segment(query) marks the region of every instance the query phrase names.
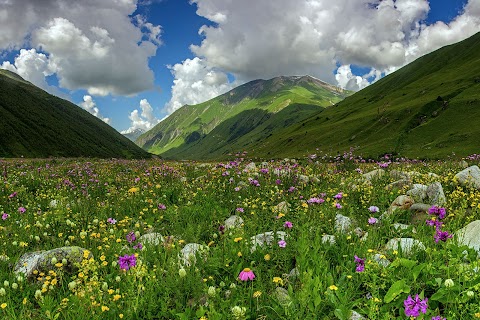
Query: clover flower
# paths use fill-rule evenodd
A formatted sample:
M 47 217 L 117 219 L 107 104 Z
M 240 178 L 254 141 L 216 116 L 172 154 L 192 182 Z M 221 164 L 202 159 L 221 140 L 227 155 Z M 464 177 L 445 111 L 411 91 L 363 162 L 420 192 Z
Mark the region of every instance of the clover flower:
M 379 208 L 376 206 L 371 206 L 367 209 L 372 213 L 376 213 L 379 212 Z
M 372 217 L 371 216 L 368 220 L 368 223 L 372 225 L 377 223 L 378 221 L 376 218 Z
M 127 270 L 132 267 L 135 267 L 136 265 L 136 259 L 135 254 L 131 254 L 133 255 L 129 255 L 119 256 L 118 261 L 118 263 L 121 269 L 126 270 Z
M 428 300 L 427 298 L 423 300 L 421 299 L 420 298 L 418 294 L 417 293 L 414 300 L 410 295 L 407 298 L 404 302 L 405 312 L 406 316 L 417 318 L 420 314 L 420 312 L 424 314 L 427 312 L 428 304 L 427 305 Z

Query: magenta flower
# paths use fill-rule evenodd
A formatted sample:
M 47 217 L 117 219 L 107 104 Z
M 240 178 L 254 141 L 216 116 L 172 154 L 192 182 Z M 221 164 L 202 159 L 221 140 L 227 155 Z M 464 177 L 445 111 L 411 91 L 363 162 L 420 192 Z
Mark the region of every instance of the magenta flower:
M 238 277 L 241 281 L 245 281 L 252 280 L 255 278 L 255 274 L 253 272 L 250 268 L 244 268 L 240 273 Z
M 325 202 L 325 200 L 321 198 L 315 197 L 313 197 L 309 199 L 308 198 L 307 203 L 312 204 L 321 204 Z
M 405 312 L 406 316 L 413 317 L 418 317 L 421 311 L 424 315 L 427 311 L 428 306 L 427 304 L 428 300 L 427 298 L 423 300 L 419 298 L 420 297 L 417 293 L 414 300 L 410 295 L 409 295 L 407 299 L 404 302 Z
M 135 249 L 139 249 L 140 251 L 143 247 L 142 243 L 138 242 L 135 246 L 132 247 Z
M 368 223 L 372 225 L 377 223 L 378 221 L 376 218 L 372 217 L 371 216 L 368 220 Z
M 2 220 L 6 220 L 9 216 L 7 213 L 3 213 L 2 216 Z
M 332 198 L 337 199 L 342 199 L 343 195 L 343 193 L 341 192 L 339 193 L 338 193 Z
M 432 320 L 447 320 L 447 318 L 444 318 L 440 316 L 435 316 L 430 319 Z
M 134 242 L 136 239 L 135 233 L 133 231 L 129 233 L 126 236 L 127 241 L 130 243 Z
M 372 213 L 374 213 L 379 212 L 379 208 L 376 206 L 371 206 L 367 209 Z
M 357 264 L 356 268 L 356 272 L 363 272 L 365 268 L 365 259 L 359 258 L 359 257 L 355 255 L 354 257 L 355 261 L 356 265 Z
M 165 205 L 162 203 L 161 203 L 157 205 L 157 208 L 160 210 L 165 210 L 166 209 L 166 205 Z
M 276 179 L 275 183 L 278 185 L 279 185 L 283 182 L 279 179 Z
M 136 259 L 135 254 L 131 254 L 133 255 L 129 255 L 119 256 L 118 261 L 118 263 L 121 269 L 126 270 L 127 270 L 131 267 L 135 267 L 136 265 Z
M 18 193 L 17 192 L 13 192 L 13 193 L 9 195 L 9 197 L 10 199 L 15 197 Z
M 426 219 L 426 224 L 430 226 L 434 226 L 436 230 L 437 229 L 440 229 L 443 224 L 444 223 L 438 220 L 430 219 L 428 219 L 427 221 Z
M 341 209 L 342 207 L 343 206 L 339 203 L 335 203 L 335 206 L 337 209 Z
M 287 241 L 282 240 L 278 241 L 278 243 L 279 247 L 284 248 L 285 248 L 287 243 L 285 242 Z
M 237 210 L 235 211 L 242 213 L 244 213 L 244 208 L 240 207 L 235 209 Z
M 118 221 L 114 219 L 110 217 L 110 218 L 107 219 L 107 222 L 111 224 L 114 224 Z
M 436 233 L 434 236 L 435 242 L 437 243 L 440 241 L 446 242 L 447 240 L 448 239 L 453 237 L 453 234 L 451 234 L 447 231 L 442 231 L 439 229 L 437 229 Z
M 22 207 L 19 207 L 18 210 L 20 214 L 22 214 L 26 212 L 26 208 Z
M 291 229 L 293 226 L 292 222 L 288 221 L 286 221 L 283 226 L 286 228 L 287 228 Z
M 437 217 L 440 219 L 444 219 L 446 215 L 446 209 L 441 207 L 433 206 L 429 209 L 428 214 L 433 215 L 439 216 Z

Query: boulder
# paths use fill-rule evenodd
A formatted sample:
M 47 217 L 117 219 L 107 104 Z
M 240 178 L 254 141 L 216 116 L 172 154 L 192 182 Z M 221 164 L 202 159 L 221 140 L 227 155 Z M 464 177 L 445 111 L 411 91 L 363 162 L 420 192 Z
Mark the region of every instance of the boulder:
M 233 215 L 229 217 L 229 218 L 225 220 L 224 224 L 226 229 L 229 230 L 227 229 L 241 228 L 243 225 L 244 221 L 240 216 L 236 215 Z
M 415 202 L 422 202 L 426 199 L 428 186 L 421 184 L 414 184 L 412 189 L 409 190 L 405 193 L 410 196 L 414 199 Z
M 480 253 L 480 220 L 477 220 L 470 223 L 461 229 L 454 233 L 454 237 L 459 245 L 465 245 L 475 250 Z
M 362 175 L 365 180 L 370 181 L 374 179 L 378 179 L 382 177 L 385 173 L 385 170 L 383 169 L 377 169 L 372 171 L 371 171 Z
M 291 298 L 288 293 L 288 291 L 284 288 L 280 287 L 276 287 L 274 294 L 274 296 L 277 300 L 282 306 L 287 306 L 291 304 Z
M 350 316 L 349 320 L 363 320 L 366 318 L 362 316 L 362 315 L 357 312 L 352 310 Z
M 195 263 L 196 261 L 196 256 L 197 254 L 201 255 L 205 257 L 208 248 L 205 246 L 200 244 L 194 243 L 189 243 L 185 245 L 185 246 L 180 252 L 178 257 L 179 261 L 180 264 L 184 266 L 190 266 L 192 262 Z
M 385 187 L 386 190 L 397 189 L 401 189 L 407 186 L 409 187 L 411 185 L 411 181 L 407 179 L 403 179 L 396 181 L 389 184 Z
M 79 265 L 83 259 L 89 259 L 93 257 L 92 252 L 77 246 L 69 246 L 67 247 L 61 247 L 46 251 L 38 251 L 26 253 L 21 256 L 14 268 L 14 273 L 23 273 L 26 278 L 30 278 L 34 276 L 33 272 L 36 270 L 40 272 L 48 273 L 49 270 L 53 270 L 57 268 L 54 264 L 62 263 L 62 269 L 66 272 L 73 272 L 77 270 Z
M 432 205 L 421 203 L 414 203 L 410 208 L 411 211 L 422 212 L 423 212 L 427 213 L 432 206 Z
M 455 175 L 456 180 L 462 185 L 466 186 L 470 186 L 480 190 L 480 169 L 478 166 L 474 165 L 463 170 Z
M 286 236 L 286 233 L 282 231 L 277 231 L 276 233 L 272 231 L 267 231 L 269 232 L 262 233 L 251 237 L 251 241 L 252 245 L 251 252 L 254 252 L 257 248 L 258 245 L 262 248 L 272 245 L 273 243 L 281 240 L 285 240 Z
M 275 213 L 280 213 L 287 214 L 289 211 L 289 204 L 285 201 L 282 202 L 278 204 L 273 208 Z
M 410 255 L 414 249 L 424 250 L 426 249 L 422 242 L 418 240 L 411 238 L 396 238 L 389 240 L 389 241 L 386 245 L 386 249 L 389 250 L 396 250 L 400 251 L 400 247 L 404 255 Z
M 438 206 L 442 206 L 446 203 L 446 199 L 443 190 L 442 186 L 440 182 L 436 182 L 428 186 L 426 193 L 428 198 L 429 203 L 432 205 Z

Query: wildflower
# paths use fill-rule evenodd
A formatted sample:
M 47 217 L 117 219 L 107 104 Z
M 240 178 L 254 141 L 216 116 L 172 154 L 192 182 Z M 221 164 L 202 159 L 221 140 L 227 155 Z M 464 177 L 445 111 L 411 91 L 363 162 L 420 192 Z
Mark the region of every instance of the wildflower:
M 266 254 L 264 257 L 265 262 L 266 261 L 269 261 L 271 258 L 270 254 Z
M 216 294 L 216 288 L 213 286 L 211 286 L 209 287 L 207 292 L 210 297 L 214 297 Z
M 232 314 L 235 319 L 241 319 L 245 317 L 246 312 L 246 308 L 244 307 L 235 306 L 231 308 L 231 310 Z
M 9 197 L 10 199 L 15 197 L 18 193 L 17 192 L 13 192 L 13 193 L 9 195 Z
M 283 279 L 279 277 L 274 277 L 273 280 L 273 282 L 278 284 L 283 285 L 284 283 L 283 284 Z
M 9 216 L 7 213 L 3 213 L 2 216 L 2 220 L 6 220 Z
M 128 233 L 126 237 L 127 241 L 130 243 L 134 242 L 136 240 L 136 236 L 134 232 L 133 231 L 129 233 Z
M 224 225 L 220 225 L 218 229 L 218 230 L 220 234 L 224 234 L 225 228 L 225 226 Z
M 343 193 L 341 192 L 339 193 L 338 193 L 332 198 L 337 199 L 342 199 L 343 195 Z
M 135 246 L 132 247 L 135 249 L 139 249 L 140 251 L 143 247 L 142 243 L 138 242 Z
M 110 218 L 107 219 L 107 222 L 111 224 L 116 224 L 117 220 L 114 219 L 110 217 Z
M 419 316 L 420 312 L 424 314 L 427 312 L 428 305 L 427 304 L 428 300 L 427 298 L 423 300 L 421 299 L 420 298 L 418 294 L 417 293 L 414 300 L 410 295 L 409 295 L 405 301 L 404 302 L 405 312 L 406 316 L 417 317 Z
M 332 284 L 332 285 L 329 286 L 329 289 L 333 291 L 339 290 L 338 289 L 338 287 Z
M 235 209 L 237 210 L 235 211 L 242 213 L 244 213 L 244 208 L 240 207 L 239 207 Z
M 161 203 L 157 205 L 157 208 L 160 210 L 165 210 L 166 209 L 166 205 L 165 205 L 162 203 Z
M 184 268 L 180 268 L 182 269 L 179 269 L 178 273 L 179 273 L 180 278 L 184 278 L 187 274 L 186 270 Z
M 139 188 L 135 187 L 133 187 L 129 189 L 128 192 L 129 193 L 134 194 L 138 192 L 139 190 Z
M 444 283 L 445 287 L 450 288 L 448 287 L 453 287 L 454 285 L 454 281 L 451 279 L 446 279 Z
M 292 222 L 288 221 L 286 221 L 283 226 L 286 228 L 287 228 L 291 229 L 293 226 Z
M 337 209 L 341 209 L 342 207 L 343 206 L 339 203 L 335 203 L 335 206 Z
M 108 311 L 109 309 L 110 308 L 106 306 L 102 306 L 101 308 L 102 312 Z
M 285 242 L 287 241 L 282 240 L 278 241 L 278 243 L 279 247 L 284 248 L 285 248 L 287 243 Z
M 379 208 L 376 206 L 371 206 L 367 209 L 372 213 L 374 213 L 379 212 Z
M 325 202 L 325 200 L 321 198 L 315 197 L 313 197 L 309 199 L 308 198 L 307 203 L 312 204 L 321 204 Z
M 126 270 L 127 270 L 131 267 L 135 267 L 136 265 L 136 258 L 134 254 L 130 255 L 129 257 L 129 255 L 119 256 L 118 260 L 118 264 L 119 264 L 121 269 Z
M 261 296 L 262 292 L 261 291 L 257 291 L 253 293 L 253 298 L 259 298 Z
M 356 272 L 363 272 L 365 268 L 365 259 L 359 258 L 359 257 L 355 255 L 354 257 L 355 261 L 356 265 L 357 264 L 356 268 Z
M 241 281 L 245 281 L 252 280 L 255 278 L 255 274 L 253 272 L 250 268 L 244 268 L 243 271 L 241 271 L 238 277 Z
M 437 229 L 440 229 L 443 224 L 444 223 L 434 218 L 433 218 L 431 219 L 426 220 L 426 224 L 430 226 L 434 226 L 436 230 Z
M 5 296 L 6 292 L 7 291 L 3 288 L 0 288 L 0 296 Z
M 279 179 L 276 179 L 275 183 L 278 185 L 279 185 L 283 182 Z
M 20 214 L 22 214 L 26 212 L 26 208 L 22 207 L 19 207 L 18 210 Z
M 372 217 L 371 216 L 368 220 L 368 223 L 371 225 L 376 224 L 378 221 L 376 218 Z
M 437 217 L 440 219 L 444 219 L 446 215 L 446 209 L 441 207 L 433 206 L 429 209 L 428 214 L 433 215 L 439 216 Z
M 238 238 L 234 238 L 234 242 L 236 242 L 236 243 L 241 241 L 243 238 L 241 237 L 236 237 Z
M 442 231 L 439 229 L 437 229 L 436 233 L 434 236 L 435 242 L 438 243 L 441 239 L 441 241 L 446 242 L 447 240 L 448 239 L 453 237 L 453 234 L 451 234 L 447 231 Z
M 432 320 L 447 320 L 447 319 L 440 316 L 435 316 L 430 319 Z
M 7 303 L 2 303 L 0 306 L 3 310 L 4 309 L 7 307 Z

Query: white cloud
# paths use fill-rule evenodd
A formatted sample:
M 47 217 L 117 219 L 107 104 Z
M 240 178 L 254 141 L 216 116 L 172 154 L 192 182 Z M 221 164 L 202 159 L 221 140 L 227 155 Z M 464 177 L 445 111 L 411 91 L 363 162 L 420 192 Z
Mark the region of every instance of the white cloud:
M 137 0 L 85 0 L 81 1 L 69 0 L 18 0 L 12 1 L 2 0 L 0 4 L 0 24 L 2 28 L 0 35 L 0 51 L 32 47 L 41 50 L 48 59 L 50 72 L 56 73 L 61 87 L 72 90 L 85 89 L 92 95 L 132 95 L 153 88 L 154 76 L 148 65 L 149 58 L 155 55 L 158 47 L 161 43 L 161 27 L 147 22 L 145 18 L 138 17 L 133 19 L 129 16 L 136 10 Z
M 368 80 L 368 77 L 373 71 L 363 77 L 354 75 L 352 72 L 350 65 L 343 65 L 339 67 L 335 76 L 337 82 L 339 86 L 345 89 L 353 91 L 357 91 L 362 89 L 370 84 Z
M 204 60 L 197 57 L 193 59 L 188 59 L 180 63 L 169 67 L 175 78 L 172 88 L 172 97 L 165 107 L 165 111 L 170 114 L 184 105 L 188 104 L 191 105 L 201 103 L 224 93 L 232 89 L 237 83 L 230 83 L 226 74 L 208 66 Z
M 48 58 L 45 54 L 39 53 L 34 49 L 26 50 L 21 48 L 19 55 L 15 59 L 13 64 L 8 61 L 3 62 L 0 68 L 9 70 L 18 74 L 23 78 L 26 79 L 42 89 L 47 90 L 49 86 L 44 78 L 52 74 L 52 72 L 49 67 L 49 63 Z
M 96 105 L 91 96 L 87 95 L 86 94 L 83 98 L 83 102 L 79 103 L 80 108 L 81 107 L 90 113 L 103 121 L 108 124 L 110 124 L 110 120 L 109 118 L 105 118 L 100 114 L 100 110 L 99 109 Z
M 145 132 L 149 130 L 158 123 L 161 121 L 156 118 L 153 112 L 153 109 L 147 100 L 148 99 L 142 99 L 140 102 L 140 106 L 141 112 L 137 109 L 133 110 L 128 118 L 131 120 L 131 125 L 128 129 L 121 132 L 122 134 L 126 134 L 131 133 L 137 130 L 141 130 Z
M 470 0 L 461 14 L 448 25 L 441 23 L 426 25 L 424 21 L 429 12 L 431 0 L 337 0 L 333 2 L 329 0 L 283 0 L 269 1 L 247 0 L 240 1 L 224 0 L 192 0 L 197 6 L 197 14 L 215 22 L 214 26 L 203 26 L 199 31 L 205 38 L 199 46 L 192 45 L 191 50 L 211 68 L 217 68 L 233 75 L 242 81 L 285 75 L 310 74 L 333 84 L 338 78 L 341 85 L 364 86 L 366 80 L 379 74 L 387 74 L 425 54 L 446 45 L 467 38 L 480 30 L 480 5 L 478 0 Z M 358 78 L 345 67 L 335 74 L 338 65 L 348 66 L 352 64 L 375 69 L 370 76 L 362 75 Z M 177 82 L 181 81 L 182 77 L 176 77 Z

